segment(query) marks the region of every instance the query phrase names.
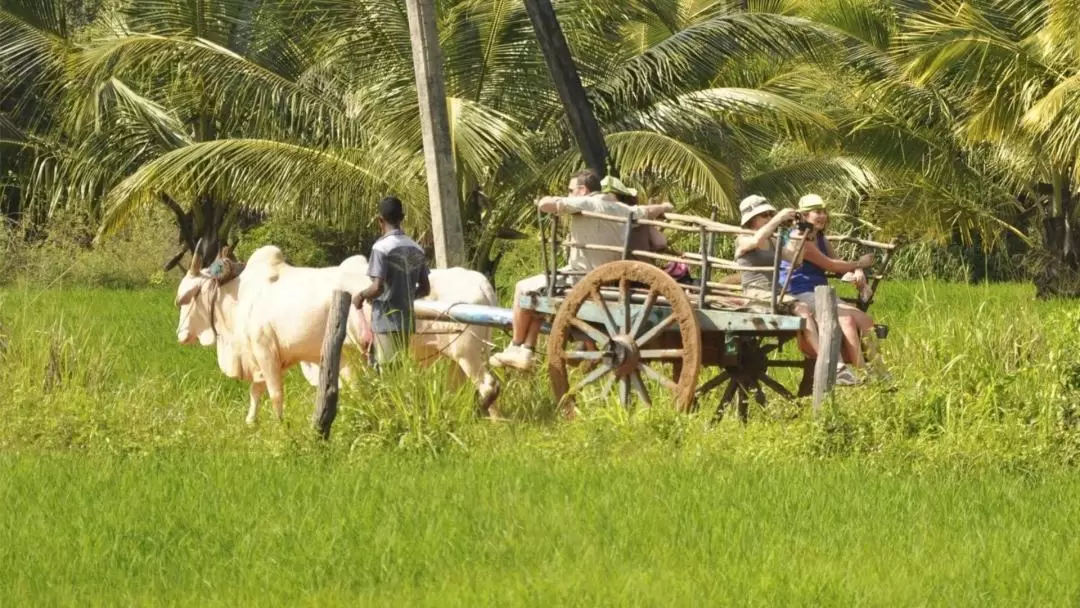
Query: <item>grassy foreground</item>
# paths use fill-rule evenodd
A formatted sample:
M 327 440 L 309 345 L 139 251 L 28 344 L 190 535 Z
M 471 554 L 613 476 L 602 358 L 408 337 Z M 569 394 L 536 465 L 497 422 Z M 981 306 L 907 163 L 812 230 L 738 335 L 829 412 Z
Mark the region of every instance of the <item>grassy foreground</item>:
M 1080 513 L 1080 480 L 1065 471 L 1034 481 L 994 471 L 893 476 L 857 463 L 741 465 L 719 459 L 599 462 L 586 466 L 548 461 L 451 458 L 437 462 L 382 457 L 359 462 L 177 454 L 146 459 L 51 457 L 4 457 L 0 523 L 0 568 L 5 605 L 108 603 L 215 605 L 437 604 L 626 605 L 1075 605 L 1080 598 L 1080 544 L 1071 531 Z
M 680 416 L 660 407 L 630 416 L 617 408 L 591 407 L 573 424 L 557 422 L 544 377 L 508 379 L 501 403 L 514 422 L 492 426 L 472 418 L 472 393 L 451 387 L 442 371 L 405 370 L 398 378 L 364 377 L 347 393 L 330 443 L 315 441 L 307 424 L 313 393 L 297 373 L 290 375 L 286 423 L 273 422 L 266 409 L 257 428 L 245 427 L 246 387 L 220 376 L 211 350 L 175 344 L 176 315 L 169 291 L 45 291 L 15 288 L 0 293 L 0 605 L 111 604 L 579 604 L 1075 605 L 1080 600 L 1079 545 L 1073 530 L 1079 514 L 1080 396 L 1080 314 L 1070 302 L 1034 302 L 1027 286 L 964 286 L 890 283 L 874 313 L 893 328 L 885 350 L 897 383 L 840 391 L 824 416 L 814 419 L 801 404 L 778 404 L 752 414 L 751 424 L 709 424 L 708 415 Z

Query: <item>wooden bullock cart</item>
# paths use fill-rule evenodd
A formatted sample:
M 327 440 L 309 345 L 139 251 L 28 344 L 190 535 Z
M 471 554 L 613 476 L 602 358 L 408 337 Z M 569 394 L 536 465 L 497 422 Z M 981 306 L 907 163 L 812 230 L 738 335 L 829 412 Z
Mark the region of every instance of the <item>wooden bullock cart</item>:
M 747 269 L 714 255 L 716 239 L 753 232 L 701 217 L 669 214 L 662 221 L 583 214 L 589 217 L 626 224 L 623 247 L 559 241 L 559 217 L 550 218 L 550 230 L 541 222 L 541 241 L 547 285 L 544 291 L 524 295 L 518 305 L 551 317 L 547 353 L 550 381 L 554 393 L 571 415 L 577 398 L 587 393 L 604 397 L 614 390 L 627 408 L 636 400 L 647 407 L 665 392 L 682 412 L 704 406 L 715 390 L 721 392 L 715 408 L 719 417 L 733 404 L 745 421 L 751 400 L 765 406 L 768 392 L 788 399 L 815 394 L 817 403 L 832 386 L 839 355 L 839 335 L 835 312 L 835 296 L 828 287 L 823 289 L 824 312 L 818 316 L 823 355 L 815 359 L 784 357 L 784 345 L 794 341 L 807 322 L 792 311 L 791 303 L 783 298 L 787 285 L 778 284 L 781 258 L 778 253 L 771 268 L 754 268 L 773 272 L 773 296 L 767 302 L 745 296 L 740 287 L 713 276 Z M 693 233 L 699 251 L 674 254 L 630 250 L 631 232 L 640 226 L 651 226 L 670 232 Z M 621 258 L 583 274 L 559 269 L 560 252 L 571 248 L 619 253 Z M 853 300 L 863 311 L 871 304 L 897 245 L 843 237 L 828 237 L 884 252 L 879 273 L 870 277 L 871 296 L 864 301 Z M 654 262 L 682 262 L 697 269 L 698 278 L 691 284 L 677 282 Z M 774 372 L 789 367 L 802 372 L 801 380 L 789 389 Z M 703 368 L 718 368 L 720 373 L 701 383 Z

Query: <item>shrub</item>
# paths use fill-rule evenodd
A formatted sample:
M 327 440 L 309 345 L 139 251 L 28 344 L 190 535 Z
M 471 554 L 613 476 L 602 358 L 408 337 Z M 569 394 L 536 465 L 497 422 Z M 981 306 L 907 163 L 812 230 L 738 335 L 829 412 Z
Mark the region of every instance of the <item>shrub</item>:
M 162 281 L 161 266 L 177 250 L 175 225 L 170 216 L 157 210 L 152 210 L 115 235 L 95 245 L 93 241 L 97 227 L 84 213 L 72 211 L 56 214 L 38 235 L 32 236 L 27 226 L 10 223 L 0 226 L 0 285 L 21 282 L 36 285 L 59 287 L 103 287 L 128 289 L 150 286 L 156 281 Z
M 274 245 L 281 249 L 288 263 L 295 266 L 321 267 L 338 264 L 348 257 L 368 250 L 361 247 L 361 233 L 357 230 L 321 227 L 311 223 L 284 219 L 272 219 L 246 232 L 241 236 L 235 252 L 241 260 L 245 260 L 258 248 L 268 245 Z

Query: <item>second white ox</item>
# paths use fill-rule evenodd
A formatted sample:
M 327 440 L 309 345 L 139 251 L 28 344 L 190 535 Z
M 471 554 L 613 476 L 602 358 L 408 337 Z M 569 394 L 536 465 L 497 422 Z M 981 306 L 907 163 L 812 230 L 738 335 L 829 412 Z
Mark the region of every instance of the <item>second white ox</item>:
M 204 273 L 189 272 L 180 283 L 176 300 L 180 318 L 176 336 L 181 344 L 216 345 L 219 368 L 229 377 L 250 382 L 250 405 L 246 421 L 253 425 L 263 393 L 268 392 L 277 417 L 282 418 L 284 403 L 283 377 L 285 370 L 298 363 L 304 366 L 304 376 L 315 384 L 333 291 L 340 289 L 354 294 L 370 286 L 365 256 L 352 256 L 337 267 L 319 268 L 294 267 L 286 264 L 279 248 L 270 245 L 254 251 L 242 272 L 234 279 L 221 285 Z M 479 391 L 482 409 L 488 410 L 498 395 L 498 383 L 485 367 L 491 329 L 438 321 L 419 320 L 409 348 L 416 359 L 427 365 L 440 356 L 451 358 Z M 430 274 L 431 293 L 428 299 L 450 302 L 497 306 L 497 298 L 489 281 L 479 272 L 458 268 L 433 270 Z M 364 312 L 351 307 L 345 348 L 366 348 L 366 326 L 371 313 L 366 303 Z M 349 369 L 343 364 L 342 377 L 349 377 Z M 191 268 L 199 268 L 200 260 L 194 259 Z

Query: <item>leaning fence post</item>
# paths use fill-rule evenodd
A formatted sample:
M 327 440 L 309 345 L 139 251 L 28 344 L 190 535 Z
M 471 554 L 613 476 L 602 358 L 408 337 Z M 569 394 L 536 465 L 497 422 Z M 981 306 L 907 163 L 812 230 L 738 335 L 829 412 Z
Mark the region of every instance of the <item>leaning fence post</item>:
M 818 325 L 819 349 L 814 372 L 813 399 L 813 410 L 817 415 L 827 394 L 831 392 L 835 384 L 842 340 L 838 321 L 837 298 L 835 291 L 832 287 L 826 285 L 815 288 L 815 315 Z
M 313 416 L 313 422 L 324 439 L 328 438 L 332 424 L 336 418 L 339 394 L 339 375 L 343 345 L 345 340 L 348 318 L 351 305 L 351 295 L 345 291 L 335 290 L 332 295 L 329 315 L 321 351 L 320 374 L 315 410 Z

